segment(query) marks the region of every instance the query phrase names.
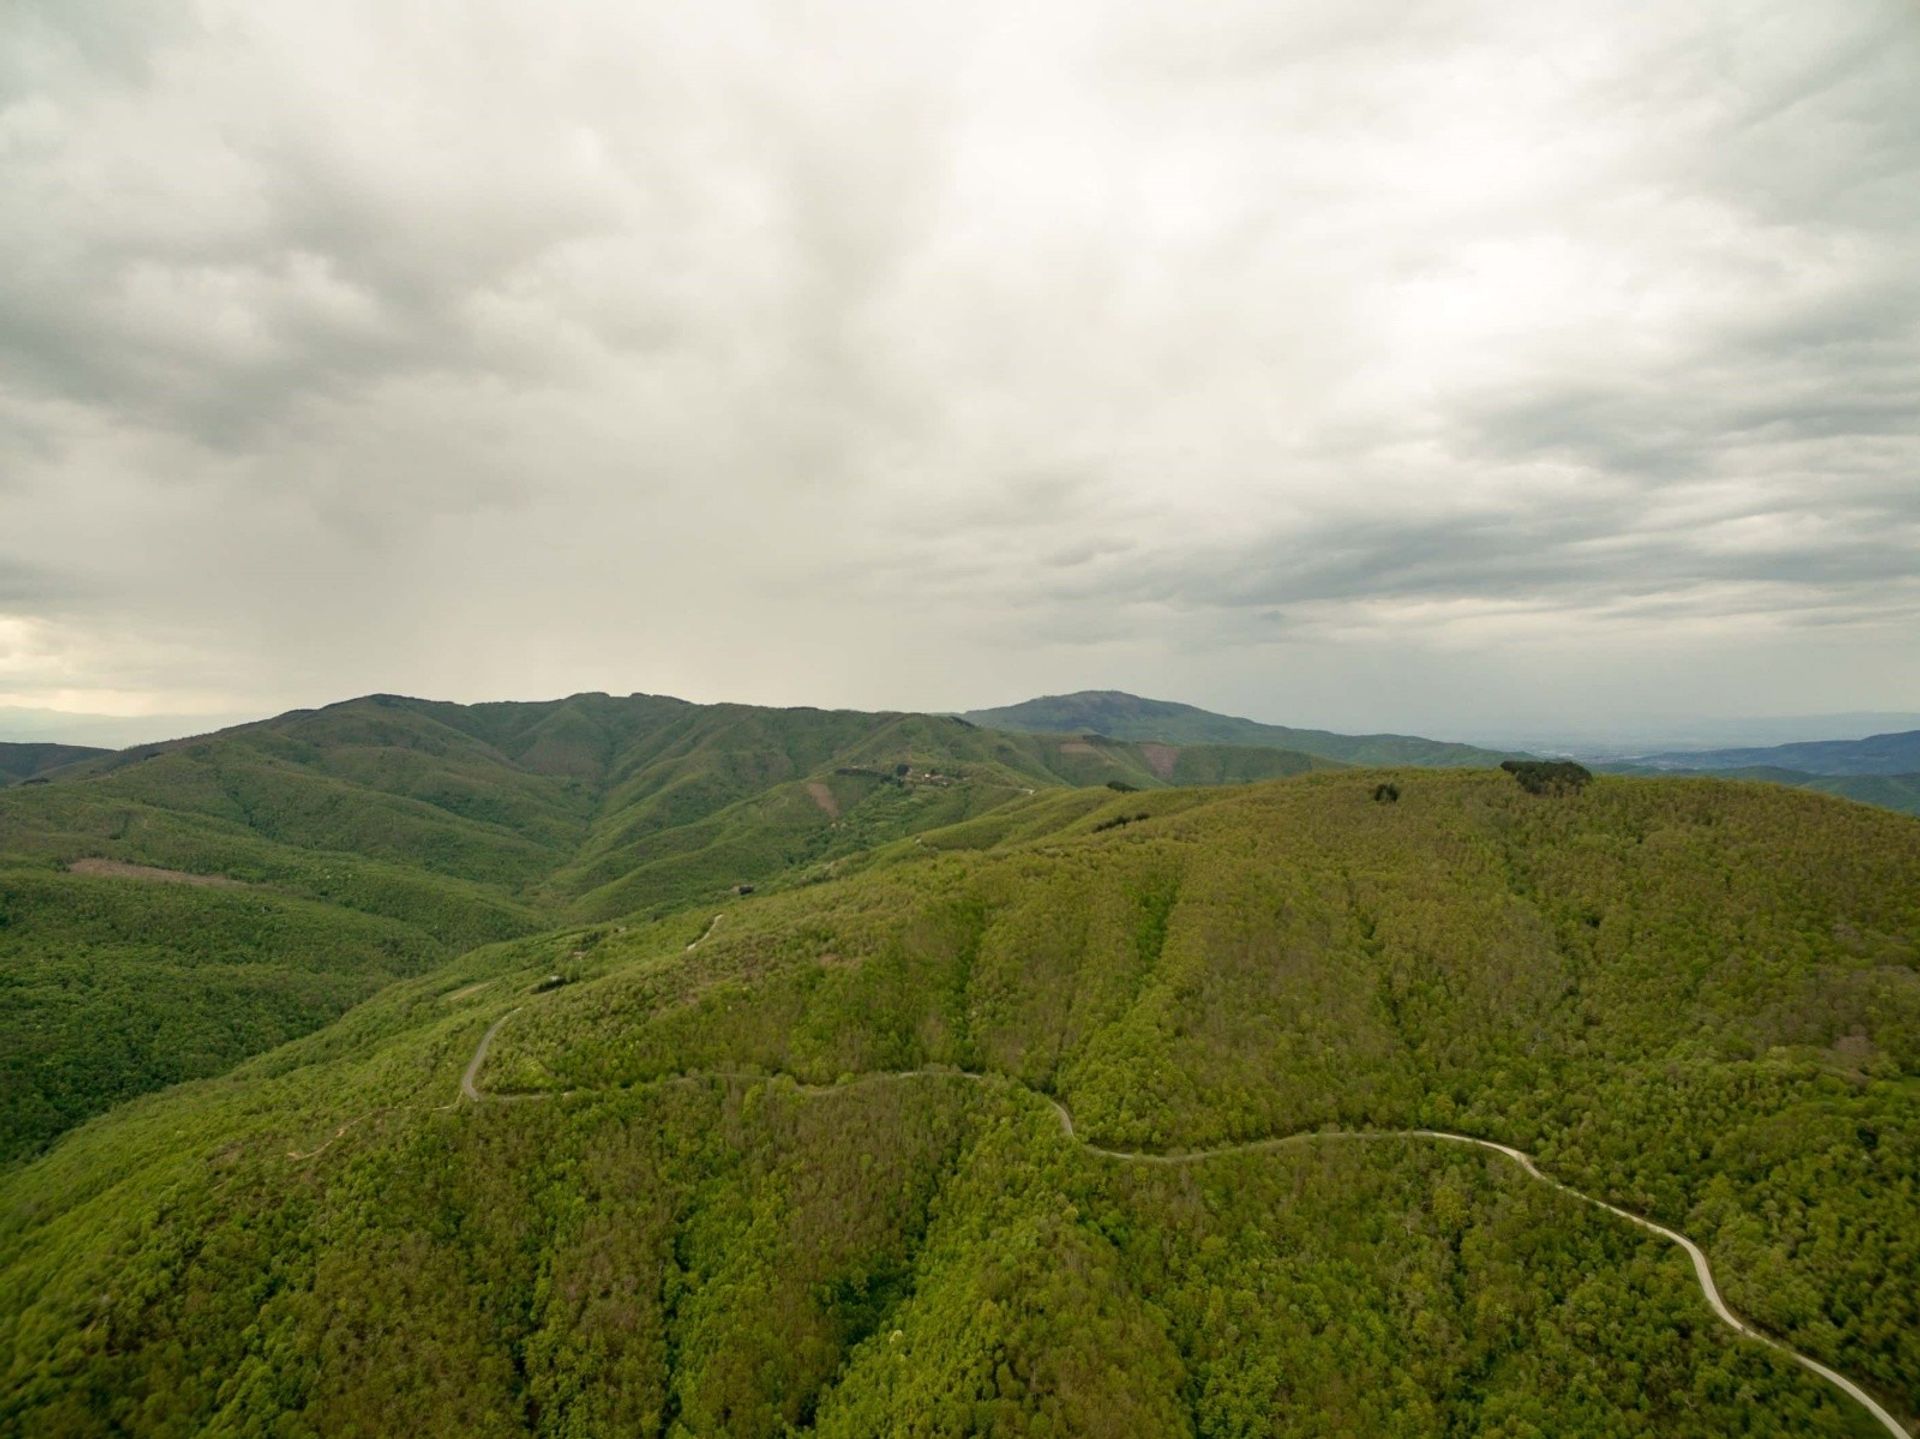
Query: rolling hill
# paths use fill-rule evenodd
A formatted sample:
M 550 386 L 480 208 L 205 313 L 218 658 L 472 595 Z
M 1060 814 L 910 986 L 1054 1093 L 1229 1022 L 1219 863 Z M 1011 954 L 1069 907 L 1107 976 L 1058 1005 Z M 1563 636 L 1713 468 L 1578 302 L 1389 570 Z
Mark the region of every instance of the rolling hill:
M 1920 815 L 1920 772 L 1904 774 L 1815 774 L 1769 766 L 1754 766 L 1726 769 L 1657 768 L 1640 764 L 1613 763 L 1595 766 L 1607 772 L 1626 775 L 1667 775 L 1757 781 L 1811 790 L 1912 815 Z
M 28 743 L 0 742 L 0 788 L 27 780 L 64 765 L 109 753 L 105 750 L 88 746 L 38 742 Z
M 480 944 L 568 922 L 670 911 L 733 889 L 816 881 L 887 841 L 980 816 L 1038 789 L 1236 782 L 1306 772 L 1327 762 L 1274 749 L 1162 745 L 993 733 L 949 717 L 693 705 L 667 697 L 584 695 L 554 702 L 465 706 L 380 695 L 176 742 L 87 754 L 0 798 L 0 1101 L 0 1162 L 34 1150 L 70 1125 L 141 1091 L 212 1073 L 327 1021 L 387 984 Z
M 1838 1386 L 1715 1319 L 1680 1248 L 1592 1200 L 1692 1235 L 1739 1313 L 1859 1382 L 1910 1423 L 1920 1396 L 1920 823 L 1777 785 L 1602 777 L 1579 791 L 1533 795 L 1500 773 L 1323 771 L 1240 789 L 1046 789 L 864 851 L 818 883 L 488 942 L 227 1073 L 125 1103 L 0 1178 L 0 1427 L 16 1433 L 909 1434 L 1885 1434 Z M 1434 1131 L 1537 1155 L 1538 1176 L 1506 1155 Z
M 1778 781 L 1914 815 L 1920 815 L 1920 772 L 1900 774 L 1832 776 L 1818 775 Z M 1741 777 L 1745 772 L 1734 771 L 1731 777 Z
M 1387 766 L 1489 767 L 1514 753 L 1396 734 L 1346 735 L 1325 731 L 1284 727 L 1218 714 L 1180 703 L 1147 699 L 1117 691 L 1086 691 L 1068 695 L 1043 697 L 1004 707 L 968 711 L 964 717 L 977 724 L 1007 730 L 1056 733 L 1088 732 L 1132 740 L 1156 740 L 1174 744 L 1225 744 L 1239 746 L 1267 746 L 1304 753 L 1343 764 Z

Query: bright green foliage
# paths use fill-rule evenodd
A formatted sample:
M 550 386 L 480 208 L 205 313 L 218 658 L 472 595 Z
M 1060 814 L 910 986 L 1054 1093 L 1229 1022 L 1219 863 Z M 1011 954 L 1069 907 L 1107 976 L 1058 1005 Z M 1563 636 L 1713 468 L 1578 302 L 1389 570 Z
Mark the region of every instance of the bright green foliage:
M 1920 773 L 1846 776 L 1794 775 L 1787 777 L 1792 772 L 1772 773 L 1742 773 L 1724 776 L 1728 778 L 1747 778 L 1770 779 L 1910 814 L 1920 815 Z
M 424 933 L 394 922 L 260 891 L 204 888 L 78 877 L 41 870 L 0 869 L 0 1164 L 34 1150 L 75 1123 L 137 1093 L 224 1070 L 240 1058 L 306 1032 L 393 981 L 446 958 L 446 950 Z
M 46 1163 L 51 1178 L 124 1165 L 114 1188 L 78 1187 L 78 1209 L 38 1228 L 36 1254 L 9 1267 L 0 1297 L 24 1319 L 1 1420 L 35 1433 L 362 1433 L 820 1435 L 1430 1433 L 1446 1425 L 1498 1434 L 1862 1433 L 1830 1391 L 1709 1321 L 1672 1251 L 1477 1155 L 1352 1140 L 1179 1170 L 1128 1168 L 1078 1149 L 1022 1090 L 933 1075 L 799 1092 L 789 1081 L 695 1080 L 541 1104 L 372 1112 L 320 1154 L 292 1159 L 226 1084 L 181 1092 L 159 1113 L 130 1113 L 111 1137 L 87 1130 Z M 172 1194 L 164 1213 L 123 1215 L 125 1199 L 158 1181 Z M 203 1140 L 169 1148 L 155 1121 L 207 1125 Z M 342 1076 L 324 1061 L 306 1076 L 313 1087 Z
M 1477 1150 L 1408 1140 L 1307 1137 L 1278 1148 L 1162 1166 L 1106 1158 L 1066 1135 L 1047 1095 L 1066 1101 L 1083 1140 L 1158 1152 L 1317 1130 L 1441 1127 L 1530 1148 L 1550 1172 L 1695 1235 L 1737 1307 L 1915 1413 L 1920 1384 L 1920 825 L 1773 786 L 1600 778 L 1576 794 L 1529 795 L 1504 774 L 1315 774 L 1246 791 L 1043 792 L 845 861 L 839 879 L 729 903 L 509 940 L 392 986 L 336 1023 L 215 1078 L 126 1104 L 0 1180 L 0 1332 L 10 1333 L 0 1428 L 39 1434 L 1370 1434 L 1871 1434 L 1864 1415 L 1826 1384 L 1714 1321 L 1674 1248 Z M 508 1013 L 479 1081 L 499 1102 L 457 1106 L 459 1076 L 485 1027 Z
M 10 793 L 0 803 L 0 853 L 43 855 L 63 861 L 90 855 L 228 875 L 411 920 L 423 918 L 424 895 L 396 890 L 397 880 L 329 884 L 334 865 L 396 869 L 463 888 L 497 913 L 564 910 L 594 917 L 680 904 L 864 850 L 875 843 L 966 819 L 1038 788 L 1128 782 L 1145 789 L 1178 783 L 1231 783 L 1301 773 L 1325 763 L 1273 749 L 1193 749 L 983 731 L 961 720 L 915 715 L 694 705 L 662 697 L 583 695 L 559 702 L 464 707 L 381 695 L 173 744 L 135 748 L 67 769 L 52 783 Z M 469 943 L 513 931 L 510 920 L 460 937 Z
M 1920 815 L 1920 773 L 1822 775 L 1771 766 L 1759 766 L 1721 770 L 1658 770 L 1632 765 L 1607 766 L 1611 772 L 1630 774 L 1707 774 L 1724 779 L 1759 780 L 1800 788 L 1810 789 L 1909 814 Z
M 1002 734 L 931 716 L 695 705 L 649 696 L 584 695 L 552 703 L 458 706 L 381 695 L 197 738 L 114 753 L 45 746 L 0 747 L 10 773 L 66 762 L 46 783 L 13 788 L 0 798 L 0 865 L 42 870 L 42 882 L 16 884 L 9 910 L 26 928 L 0 951 L 9 1000 L 0 1163 L 129 1094 L 217 1070 L 324 1022 L 386 981 L 465 948 L 575 918 L 605 918 L 721 900 L 737 884 L 824 877 L 877 845 L 930 828 L 946 827 L 1062 785 L 1216 783 L 1302 773 L 1319 762 L 1277 750 L 1190 749 Z M 78 876 L 55 882 L 52 868 L 98 858 L 257 885 L 253 896 Z M 110 890 L 144 919 L 90 929 Z M 261 915 L 252 933 L 233 916 Z

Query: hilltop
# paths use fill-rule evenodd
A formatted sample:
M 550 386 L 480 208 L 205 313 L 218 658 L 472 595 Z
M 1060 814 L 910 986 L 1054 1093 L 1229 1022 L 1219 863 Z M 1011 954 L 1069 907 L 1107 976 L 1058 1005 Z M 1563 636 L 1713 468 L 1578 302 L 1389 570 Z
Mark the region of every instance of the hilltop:
M 1668 775 L 1757 781 L 1821 792 L 1861 803 L 1920 816 L 1920 772 L 1901 774 L 1815 774 L 1769 766 L 1716 769 L 1696 769 L 1615 763 L 1599 766 L 1608 772 L 1626 775 Z
M 1397 734 L 1344 735 L 1328 731 L 1277 726 L 1220 714 L 1177 702 L 1147 699 L 1118 691 L 1085 691 L 1067 695 L 1042 697 L 1009 706 L 968 711 L 964 717 L 975 723 L 1007 730 L 1061 733 L 1085 731 L 1124 739 L 1275 747 L 1352 765 L 1411 765 L 1453 767 L 1488 767 L 1515 753 Z
M 1884 1433 L 1835 1387 L 1713 1319 L 1680 1250 L 1483 1150 L 1420 1140 L 1420 1128 L 1484 1137 L 1535 1154 L 1545 1174 L 1697 1238 L 1735 1309 L 1914 1415 L 1920 1394 L 1920 823 L 1807 793 L 1733 782 L 1611 778 L 1536 796 L 1499 773 L 1397 771 L 1325 772 L 1228 790 L 1046 790 L 876 848 L 832 878 L 661 915 L 563 926 L 480 946 L 229 1074 L 122 1105 L 0 1180 L 0 1307 L 12 1335 L 0 1425 L 21 1432 L 853 1434 Z
M 0 741 L 0 788 L 36 777 L 52 769 L 110 752 L 97 747 L 43 742 L 20 743 Z
M 952 717 L 689 704 L 671 697 L 583 695 L 550 702 L 459 705 L 380 694 L 197 737 L 114 752 L 68 752 L 66 764 L 0 794 L 0 1075 L 0 1161 L 34 1150 L 72 1124 L 140 1091 L 211 1073 L 325 1022 L 389 984 L 480 944 L 575 921 L 669 912 L 734 890 L 820 881 L 886 842 L 982 816 L 1036 791 L 1070 786 L 1140 790 L 1277 777 L 1327 767 L 1327 761 L 1274 749 L 1163 745 L 989 732 Z

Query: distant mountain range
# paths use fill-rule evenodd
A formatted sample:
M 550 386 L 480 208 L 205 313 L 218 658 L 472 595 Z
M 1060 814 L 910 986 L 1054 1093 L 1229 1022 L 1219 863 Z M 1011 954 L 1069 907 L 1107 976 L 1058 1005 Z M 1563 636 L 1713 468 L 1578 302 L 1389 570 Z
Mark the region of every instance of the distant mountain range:
M 1920 814 L 1920 729 L 1850 740 L 1799 742 L 1767 747 L 1667 752 L 1599 766 L 1612 773 L 1686 775 L 1762 781 L 1818 791 L 1911 814 Z
M 1033 733 L 1093 735 L 1136 742 L 1157 741 L 1167 745 L 1214 744 L 1246 749 L 1269 747 L 1330 762 L 1358 766 L 1489 767 L 1525 751 L 1493 749 L 1399 734 L 1352 735 L 1266 724 L 1175 702 L 1149 699 L 1119 691 L 1084 691 L 1066 695 L 1041 697 L 1009 706 L 968 711 L 962 717 L 984 727 Z M 1920 730 L 1851 740 L 1805 741 L 1769 747 L 1670 752 L 1591 763 L 1614 774 L 1695 776 L 1759 781 L 1812 790 L 1911 814 L 1920 814 Z
M 1719 771 L 1765 767 L 1823 776 L 1902 775 L 1920 773 L 1920 729 L 1902 732 L 1878 734 L 1861 739 L 1800 742 L 1762 747 L 1691 751 L 1672 751 L 1638 758 L 1635 763 L 1648 769 L 1706 771 Z
M 1270 724 L 1109 689 L 1042 697 L 1003 707 L 976 709 L 956 717 L 886 715 L 865 717 L 885 725 L 911 722 L 921 764 L 937 771 L 957 765 L 974 778 L 1016 787 L 1113 783 L 1137 788 L 1243 782 L 1303 771 L 1316 765 L 1486 767 L 1525 753 L 1399 734 L 1354 735 Z M 1762 781 L 1813 790 L 1920 815 L 1920 729 L 1850 739 L 1801 741 L 1770 746 L 1597 755 L 1586 762 L 1613 773 L 1691 775 Z M 112 752 L 85 745 L 0 742 L 0 788 L 60 774 L 64 767 L 103 760 Z M 761 712 L 744 706 L 689 706 L 679 700 L 651 700 L 674 713 L 779 714 L 807 730 L 808 719 L 845 713 L 807 710 Z M 302 711 L 199 740 L 278 729 L 312 712 Z M 822 774 L 837 768 L 836 786 L 849 778 L 847 755 L 814 755 Z M 107 769 L 140 755 L 178 749 L 186 740 L 125 750 Z M 541 705 L 474 706 L 476 713 L 545 714 Z M 999 743 L 964 737 L 958 722 L 1003 732 Z M 1014 734 L 1049 738 L 1047 742 L 1008 748 Z M 605 697 L 580 695 L 566 705 L 604 702 Z M 954 723 L 956 729 L 937 733 L 913 727 Z M 381 697 L 386 704 L 427 705 Z
M 1046 696 L 1007 706 L 967 711 L 963 718 L 982 726 L 1025 732 L 1058 733 L 1088 732 L 1123 740 L 1155 740 L 1175 744 L 1209 743 L 1284 749 L 1350 765 L 1411 765 L 1445 767 L 1486 767 L 1519 753 L 1399 734 L 1346 735 L 1322 730 L 1273 725 L 1212 712 L 1187 704 L 1146 698 L 1119 691 L 1084 691 L 1060 696 Z

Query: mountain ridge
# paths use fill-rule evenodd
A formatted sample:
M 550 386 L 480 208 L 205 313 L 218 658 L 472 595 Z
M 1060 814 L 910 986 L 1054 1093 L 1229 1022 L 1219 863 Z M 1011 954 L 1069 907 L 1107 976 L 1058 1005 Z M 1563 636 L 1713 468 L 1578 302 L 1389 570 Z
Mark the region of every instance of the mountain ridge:
M 1772 746 L 1665 752 L 1632 758 L 1631 762 L 1647 768 L 1707 772 L 1719 770 L 1772 768 L 1819 776 L 1887 776 L 1920 774 L 1920 729 L 1877 734 L 1856 740 L 1800 741 Z
M 1286 748 L 1342 763 L 1361 765 L 1410 764 L 1443 767 L 1490 767 L 1509 757 L 1525 757 L 1524 753 L 1396 734 L 1347 735 L 1331 731 L 1280 726 L 1214 712 L 1180 702 L 1149 699 L 1118 690 L 1091 690 L 1036 698 L 1005 706 L 965 711 L 961 716 L 983 726 L 1032 732 L 1095 732 L 1129 740 L 1202 741 Z
M 49 771 L 112 752 L 101 747 L 40 741 L 24 742 L 0 741 L 0 788 L 34 779 Z
M 1329 762 L 1282 750 L 1004 734 L 935 715 L 695 704 L 667 696 L 584 694 L 558 700 L 470 706 L 379 693 L 176 740 L 81 756 L 0 792 L 0 948 L 16 1003 L 0 1009 L 0 1078 L 7 1082 L 3 1163 L 131 1093 L 209 1073 L 333 1017 L 379 988 L 474 946 L 562 923 L 664 913 L 747 889 L 818 881 L 896 839 L 973 820 L 1037 790 L 1139 791 L 1280 777 L 1329 767 Z M 135 917 L 144 906 L 164 919 L 143 951 Z

